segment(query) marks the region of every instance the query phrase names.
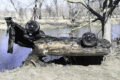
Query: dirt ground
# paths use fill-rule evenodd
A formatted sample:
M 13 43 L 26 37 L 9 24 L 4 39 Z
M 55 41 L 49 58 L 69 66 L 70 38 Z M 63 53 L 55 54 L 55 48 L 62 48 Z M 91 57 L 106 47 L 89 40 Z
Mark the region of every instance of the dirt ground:
M 101 65 L 91 65 L 87 66 L 77 65 L 66 65 L 66 66 L 54 64 L 50 64 L 46 66 L 39 66 L 35 67 L 31 65 L 27 66 L 22 66 L 24 67 L 19 68 L 9 71 L 0 72 L 0 80 L 120 80 L 120 56 L 118 55 L 116 56 L 110 56 L 110 57 L 108 56 L 103 59 L 105 59 L 102 63 Z

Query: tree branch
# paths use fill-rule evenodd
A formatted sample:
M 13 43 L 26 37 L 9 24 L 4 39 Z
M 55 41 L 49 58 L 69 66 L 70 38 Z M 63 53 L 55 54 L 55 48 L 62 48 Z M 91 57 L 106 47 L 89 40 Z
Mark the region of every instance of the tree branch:
M 44 0 L 38 0 L 39 2 L 39 8 L 41 8 L 43 4 Z
M 108 13 L 108 16 L 111 15 L 114 10 L 118 4 L 119 4 L 120 0 L 115 0 L 113 3 L 113 5 L 110 9 Z
M 17 8 L 16 8 L 14 3 L 13 0 L 10 0 L 11 3 L 16 11 L 17 13 Z
M 103 11 L 107 6 L 107 4 L 108 0 L 105 0 L 103 3 Z
M 100 21 L 102 18 L 102 16 L 94 10 L 87 4 L 82 0 L 67 0 L 68 2 L 73 3 L 80 3 L 85 7 L 93 14 L 99 18 Z
M 95 22 L 100 19 L 96 18 L 93 20 L 91 21 L 93 22 Z

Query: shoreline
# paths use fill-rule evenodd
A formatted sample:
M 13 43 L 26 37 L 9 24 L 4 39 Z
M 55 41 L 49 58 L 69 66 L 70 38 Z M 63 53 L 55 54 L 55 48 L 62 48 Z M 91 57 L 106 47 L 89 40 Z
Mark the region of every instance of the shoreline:
M 69 25 L 71 27 L 72 24 L 71 24 L 70 20 L 47 20 L 43 19 L 41 20 L 37 20 L 40 25 L 41 30 L 55 29 L 59 28 L 59 29 L 68 27 Z M 0 20 L 0 30 L 7 30 L 7 26 L 4 20 Z M 112 18 L 112 25 L 120 24 L 120 18 Z M 24 27 L 25 23 L 26 25 L 27 20 L 25 20 L 22 22 L 20 22 L 16 20 L 13 20 Z M 99 23 L 101 22 L 97 21 L 93 23 L 91 23 L 91 26 L 98 26 L 98 24 L 101 24 Z M 80 25 L 81 24 L 82 26 L 83 22 L 86 23 L 87 23 L 87 21 L 79 20 L 81 21 L 75 21 Z

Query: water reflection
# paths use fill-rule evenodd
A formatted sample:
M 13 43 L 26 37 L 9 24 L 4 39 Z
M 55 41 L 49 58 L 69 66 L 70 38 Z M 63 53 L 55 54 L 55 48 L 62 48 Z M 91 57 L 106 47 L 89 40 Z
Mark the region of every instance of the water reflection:
M 45 34 L 56 37 L 69 37 L 69 36 L 68 32 L 69 34 L 71 30 L 71 28 L 64 28 L 62 29 L 57 29 L 47 30 L 43 31 L 45 32 Z M 75 30 L 74 32 L 73 30 L 73 37 L 82 37 L 82 35 L 86 32 L 90 32 L 89 27 L 83 27 L 83 28 Z M 120 37 L 120 24 L 115 24 L 117 25 L 113 25 L 112 30 L 112 39 L 114 39 L 118 37 Z M 102 36 L 101 31 L 101 27 L 98 27 L 94 26 L 96 27 L 91 27 L 91 32 L 96 34 L 96 37 L 97 35 L 100 39 Z
M 70 28 L 66 27 L 68 28 L 63 28 L 59 29 L 58 27 L 58 29 L 44 30 L 45 34 L 47 34 L 51 36 L 58 37 L 69 37 L 69 34 L 67 33 L 70 33 L 72 29 L 73 28 Z M 83 34 L 87 32 L 90 32 L 89 27 L 82 27 L 84 28 L 77 29 L 72 32 L 72 36 L 75 37 L 82 37 Z M 92 27 L 92 32 L 96 34 L 100 31 L 101 28 L 99 27 Z
M 56 29 L 44 30 L 45 34 L 56 37 L 69 37 L 69 34 L 66 33 L 68 33 L 72 30 L 69 28 L 63 28 L 59 29 L 60 28 Z

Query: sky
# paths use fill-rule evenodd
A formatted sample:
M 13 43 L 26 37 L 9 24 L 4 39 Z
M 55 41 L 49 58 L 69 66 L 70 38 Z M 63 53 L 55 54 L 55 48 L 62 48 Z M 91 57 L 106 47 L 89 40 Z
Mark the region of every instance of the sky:
M 5 9 L 10 10 L 14 10 L 14 7 L 13 6 L 10 2 L 10 0 L 0 0 L 0 10 L 7 10 Z M 24 7 L 24 8 L 31 4 L 31 6 L 34 5 L 30 3 L 33 3 L 33 0 L 12 0 L 15 2 L 15 6 L 18 7 Z
M 20 8 L 20 7 L 25 8 L 33 8 L 34 6 L 34 0 L 13 0 L 15 4 L 15 7 Z M 11 0 L 0 0 L 0 10 L 15 10 L 13 6 L 10 1 Z M 45 4 L 51 4 L 52 0 L 44 0 L 47 1 L 43 3 Z M 59 2 L 58 1 L 59 4 L 65 1 L 63 0 L 58 0 Z M 43 7 L 44 7 L 44 6 L 43 5 Z

